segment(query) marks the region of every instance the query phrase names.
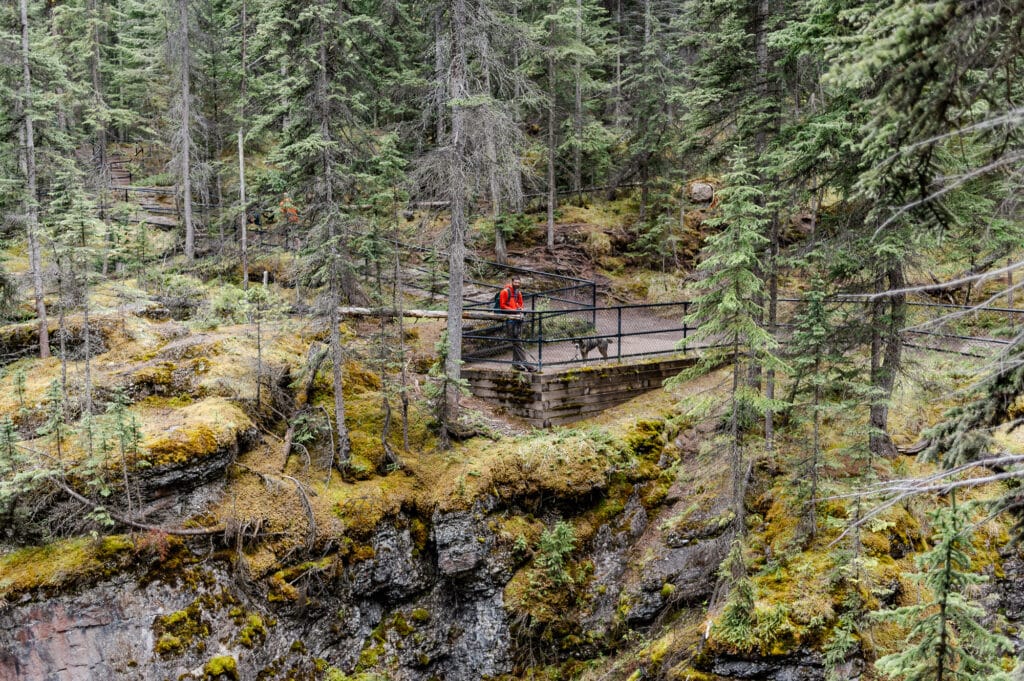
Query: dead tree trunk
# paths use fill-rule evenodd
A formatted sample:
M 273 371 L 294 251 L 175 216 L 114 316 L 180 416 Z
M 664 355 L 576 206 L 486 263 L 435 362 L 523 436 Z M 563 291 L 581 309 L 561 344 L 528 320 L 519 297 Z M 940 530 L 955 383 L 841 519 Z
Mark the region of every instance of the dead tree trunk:
M 241 205 L 240 215 L 241 229 L 240 227 L 241 249 L 242 277 L 242 286 L 243 290 L 247 290 L 249 277 L 247 243 L 247 218 L 246 195 L 243 138 L 244 140 L 243 129 L 239 127 L 238 134 L 239 184 L 240 203 Z
M 442 428 L 447 430 L 454 427 L 459 417 L 460 395 L 463 292 L 466 252 L 465 237 L 468 226 L 467 211 L 466 163 L 467 153 L 467 112 L 463 103 L 469 94 L 466 35 L 468 20 L 465 0 L 452 0 L 451 15 L 452 66 L 449 96 L 452 107 L 451 122 L 451 140 L 453 164 L 449 189 L 451 217 L 451 237 L 449 249 L 449 278 L 447 332 L 448 346 L 446 350 L 444 400 L 441 417 Z

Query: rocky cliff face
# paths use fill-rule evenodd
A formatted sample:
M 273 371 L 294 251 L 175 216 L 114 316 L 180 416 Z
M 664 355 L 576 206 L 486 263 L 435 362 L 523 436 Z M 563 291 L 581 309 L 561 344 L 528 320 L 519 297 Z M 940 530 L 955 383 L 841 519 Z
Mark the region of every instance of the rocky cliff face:
M 530 640 L 516 640 L 513 623 L 526 615 L 507 609 L 503 593 L 515 574 L 529 563 L 527 554 L 508 544 L 496 529 L 518 511 L 487 495 L 466 510 L 434 511 L 428 523 L 401 513 L 380 523 L 366 541 L 343 558 L 337 554 L 297 565 L 259 581 L 249 580 L 224 550 L 209 557 L 180 547 L 177 554 L 71 593 L 25 596 L 21 602 L 8 604 L 0 618 L 0 678 L 24 680 L 231 678 L 244 679 L 324 678 L 329 667 L 351 674 L 375 672 L 389 679 L 469 681 L 513 672 Z M 652 514 L 633 492 L 617 515 L 597 528 L 578 560 L 593 565 L 593 572 L 568 618 L 576 618 L 596 641 L 624 623 L 643 627 L 676 600 L 670 594 L 684 594 L 687 601 L 707 597 L 722 550 L 720 537 L 673 546 L 662 542 L 663 531 L 652 521 L 669 516 L 685 501 L 679 497 Z M 187 565 L 170 570 L 169 563 Z
M 218 541 L 136 552 L 136 565 L 114 576 L 52 593 L 37 591 L 5 605 L 0 616 L 0 680 L 69 681 L 100 679 L 312 679 L 335 678 L 468 681 L 523 673 L 525 665 L 613 653 L 652 625 L 693 603 L 698 613 L 711 593 L 717 568 L 728 548 L 727 512 L 716 502 L 694 513 L 693 496 L 676 483 L 652 507 L 648 481 L 622 485 L 623 501 L 611 514 L 594 516 L 618 493 L 615 486 L 586 503 L 546 510 L 548 526 L 557 518 L 601 519 L 576 549 L 573 566 L 584 576 L 564 588 L 575 595 L 567 602 L 538 576 L 535 556 L 507 535 L 510 522 L 532 522 L 522 506 L 484 494 L 467 509 L 436 510 L 427 518 L 404 511 L 384 518 L 358 543 L 339 537 L 340 547 L 260 578 L 249 574 L 244 561 Z M 823 681 L 827 671 L 820 651 L 802 646 L 789 651 L 736 653 L 718 648 L 696 661 L 706 678 L 764 681 Z M 1002 557 L 1002 576 L 989 589 L 1012 623 L 1021 617 L 1020 555 L 1007 549 Z M 612 678 L 676 678 L 657 671 L 655 654 L 632 652 L 634 662 L 608 672 Z M 567 606 L 548 619 L 513 589 L 523 581 L 543 599 Z M 835 672 L 859 680 L 866 666 L 857 652 Z
M 348 480 L 328 477 L 330 437 L 308 422 L 304 450 L 282 462 L 277 415 L 290 406 L 288 387 L 312 338 L 294 336 L 267 356 L 283 367 L 263 403 L 237 397 L 252 394 L 251 349 L 243 335 L 227 331 L 193 337 L 177 326 L 128 321 L 135 341 L 117 341 L 118 325 L 106 336 L 114 354 L 97 363 L 97 386 L 127 391 L 141 425 L 145 465 L 130 471 L 138 516 L 154 524 L 217 527 L 217 534 L 180 542 L 159 533 L 91 540 L 87 536 L 29 549 L 16 575 L 6 554 L 0 554 L 0 680 L 159 679 L 468 681 L 485 678 L 536 678 L 543 668 L 560 678 L 578 678 L 591 666 L 601 679 L 821 681 L 827 670 L 822 651 L 830 642 L 850 595 L 842 575 L 847 557 L 830 545 L 854 514 L 840 501 L 819 504 L 819 535 L 810 537 L 800 518 L 807 508 L 792 474 L 807 462 L 798 442 L 756 460 L 746 501 L 743 567 L 754 583 L 757 629 L 746 642 L 724 643 L 715 636 L 713 590 L 737 529 L 729 464 L 715 445 L 714 424 L 696 427 L 666 406 L 623 407 L 602 426 L 470 440 L 451 452 L 436 452 L 424 415 L 413 420 L 411 450 L 403 452 L 404 470 L 381 473 L 380 379 L 357 365 L 346 365 L 346 400 L 354 451 Z M 909 594 L 914 553 L 926 547 L 926 512 L 895 506 L 861 532 L 865 609 L 891 606 Z M 1006 546 L 1006 528 L 979 528 L 992 604 L 1014 623 L 1024 617 L 1023 560 Z M 27 544 L 56 527 L 71 535 L 89 523 L 80 504 L 50 490 L 17 505 L 22 530 L 0 526 L 0 540 Z M 840 678 L 859 679 L 874 652 L 858 641 L 832 670 Z M 16 409 L 10 379 L 0 377 L 0 411 Z M 40 403 L 43 376 L 30 386 L 26 404 Z M 38 408 L 17 425 L 27 434 L 43 415 Z M 329 405 L 329 384 L 322 380 L 314 392 Z M 635 413 L 672 414 L 644 421 Z

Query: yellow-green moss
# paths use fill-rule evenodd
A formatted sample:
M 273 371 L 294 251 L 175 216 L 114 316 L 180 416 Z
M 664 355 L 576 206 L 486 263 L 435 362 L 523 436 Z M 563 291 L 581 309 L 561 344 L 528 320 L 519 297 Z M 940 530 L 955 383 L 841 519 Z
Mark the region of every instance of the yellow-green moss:
M 215 681 L 226 678 L 236 681 L 239 679 L 236 659 L 229 655 L 212 657 L 204 666 L 204 681 Z
M 178 464 L 207 457 L 218 452 L 235 448 L 240 432 L 254 429 L 253 423 L 241 409 L 224 398 L 212 397 L 165 414 L 143 413 L 143 429 L 146 435 L 143 441 L 143 448 L 148 451 L 148 460 L 155 466 Z
M 270 577 L 269 584 L 268 601 L 272 602 L 289 601 L 295 601 L 299 599 L 299 592 L 291 583 L 307 572 L 324 572 L 330 569 L 334 562 L 334 556 L 328 556 L 318 561 L 309 561 L 277 571 Z
M 429 621 L 431 618 L 430 612 L 428 610 L 421 608 L 415 608 L 410 614 L 410 619 L 417 624 L 423 624 Z
M 407 636 L 413 633 L 414 629 L 400 612 L 398 612 L 393 616 L 391 624 L 394 631 L 403 637 Z
M 201 601 L 198 599 L 186 608 L 157 618 L 153 626 L 154 633 L 157 637 L 153 651 L 162 657 L 167 657 L 180 654 L 194 646 L 198 650 L 205 650 L 205 640 L 210 634 L 209 624 L 203 619 Z
M 358 660 L 356 670 L 361 671 L 374 667 L 377 664 L 382 653 L 383 653 L 382 646 L 376 645 L 370 647 L 364 648 L 360 653 Z
M 409 524 L 409 530 L 411 538 L 413 542 L 413 550 L 416 555 L 422 554 L 426 549 L 429 537 L 429 529 L 426 523 L 418 517 L 413 517 Z
M 625 440 L 632 452 L 638 456 L 649 456 L 653 454 L 659 454 L 663 445 L 663 434 L 666 423 L 662 420 L 641 419 L 636 421 L 632 429 L 627 433 Z
M 245 625 L 239 632 L 236 638 L 237 642 L 247 648 L 252 648 L 266 639 L 267 634 L 267 630 L 263 620 L 260 616 L 254 613 L 250 613 L 245 620 Z
M 376 374 L 366 369 L 363 365 L 353 361 L 346 361 L 344 367 L 344 382 L 343 387 L 346 399 L 368 391 L 379 391 L 381 387 L 380 377 Z
M 154 645 L 154 651 L 159 655 L 164 657 L 184 651 L 187 646 L 179 637 L 165 631 L 157 640 Z
M 86 581 L 92 581 L 113 575 L 131 566 L 135 556 L 134 545 L 129 537 L 122 535 L 112 535 L 95 540 L 90 538 L 77 538 L 57 541 L 43 546 L 22 549 L 0 556 L 0 599 L 10 600 L 15 595 L 32 591 L 39 588 L 58 589 Z

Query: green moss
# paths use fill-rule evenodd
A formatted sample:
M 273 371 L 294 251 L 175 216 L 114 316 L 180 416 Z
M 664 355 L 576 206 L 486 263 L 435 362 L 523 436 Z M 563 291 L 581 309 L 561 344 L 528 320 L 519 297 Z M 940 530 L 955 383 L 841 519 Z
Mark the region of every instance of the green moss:
M 653 454 L 659 454 L 664 444 L 663 439 L 665 424 L 664 420 L 656 420 L 642 419 L 637 421 L 626 435 L 625 439 L 627 444 L 635 455 L 643 457 Z
M 395 614 L 392 620 L 392 627 L 396 633 L 403 637 L 407 636 L 415 631 L 413 628 L 400 612 Z
M 205 649 L 205 640 L 210 634 L 209 624 L 203 619 L 201 601 L 199 598 L 186 608 L 158 618 L 154 623 L 153 630 L 157 638 L 154 649 L 162 658 L 180 654 L 193 646 L 199 650 Z
M 359 658 L 356 666 L 357 671 L 363 671 L 376 666 L 383 651 L 381 646 L 372 646 L 364 649 L 360 652 Z
M 641 503 L 645 509 L 649 510 L 657 507 L 664 503 L 667 497 L 673 483 L 672 477 L 668 475 L 660 475 L 657 479 L 652 481 L 644 486 L 641 496 Z
M 268 601 L 272 602 L 295 601 L 299 600 L 299 591 L 291 584 L 307 572 L 324 572 L 330 569 L 334 562 L 334 557 L 329 556 L 317 561 L 309 561 L 280 570 L 272 575 L 269 581 Z
M 421 608 L 417 608 L 411 611 L 410 618 L 417 624 L 423 624 L 427 622 L 431 619 L 431 615 L 428 610 Z
M 0 556 L 0 599 L 12 600 L 14 596 L 41 588 L 50 589 L 59 589 L 111 576 L 133 565 L 136 554 L 134 544 L 128 536 L 112 535 L 96 540 L 84 537 L 58 541 L 43 546 L 21 549 Z
M 234 657 L 228 655 L 211 658 L 204 666 L 204 681 L 213 681 L 226 678 L 238 681 L 239 677 L 237 666 L 237 662 Z
M 163 657 L 165 657 L 183 652 L 187 646 L 178 636 L 165 632 L 159 637 L 154 645 L 154 652 Z
M 414 551 L 415 555 L 421 555 L 426 549 L 429 537 L 429 529 L 426 523 L 418 517 L 413 517 L 409 525 L 410 535 L 413 541 Z
M 143 447 L 148 453 L 146 458 L 153 465 L 158 466 L 179 464 L 207 457 L 219 452 L 237 447 L 238 436 L 241 432 L 254 429 L 254 425 L 247 415 L 237 406 L 223 398 L 213 397 L 173 411 L 170 420 L 157 414 L 143 414 L 145 430 L 152 434 L 143 439 Z
M 238 643 L 248 648 L 253 648 L 256 644 L 261 643 L 266 639 L 267 634 L 267 630 L 263 620 L 260 616 L 254 613 L 250 613 L 245 620 L 245 625 L 239 632 L 236 639 Z

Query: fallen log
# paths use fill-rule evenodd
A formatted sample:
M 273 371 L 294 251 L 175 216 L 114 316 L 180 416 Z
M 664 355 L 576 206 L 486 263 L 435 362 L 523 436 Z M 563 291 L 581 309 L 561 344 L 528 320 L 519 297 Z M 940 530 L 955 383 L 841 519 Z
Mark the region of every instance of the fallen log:
M 338 309 L 340 315 L 357 316 L 390 317 L 397 317 L 399 313 L 396 309 L 392 308 L 341 307 Z M 476 319 L 505 321 L 510 319 L 521 318 L 521 315 L 473 310 L 464 310 L 461 315 L 465 319 Z M 405 317 L 431 318 L 448 319 L 448 310 L 426 310 L 404 309 L 400 314 Z

